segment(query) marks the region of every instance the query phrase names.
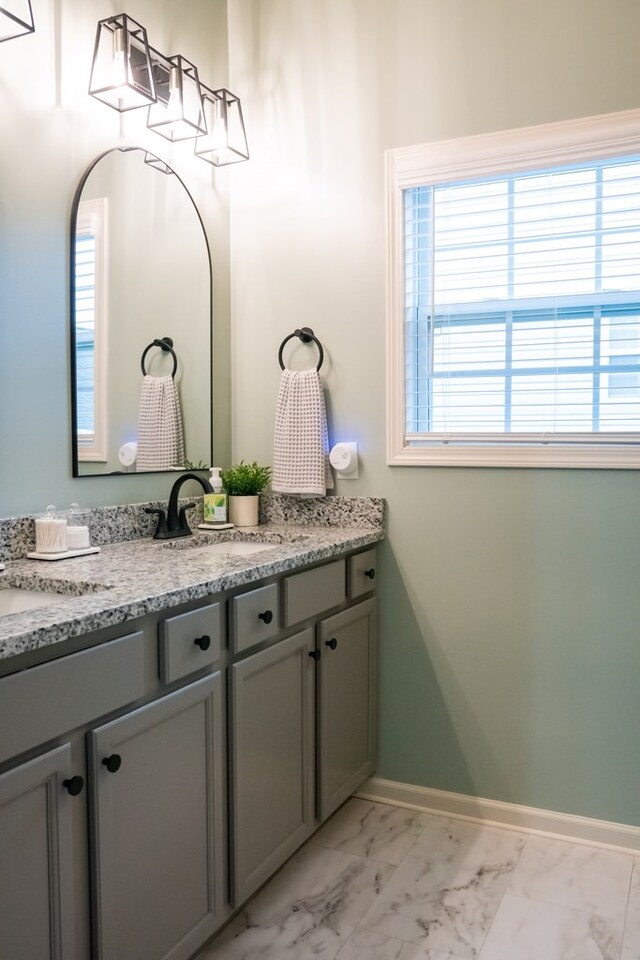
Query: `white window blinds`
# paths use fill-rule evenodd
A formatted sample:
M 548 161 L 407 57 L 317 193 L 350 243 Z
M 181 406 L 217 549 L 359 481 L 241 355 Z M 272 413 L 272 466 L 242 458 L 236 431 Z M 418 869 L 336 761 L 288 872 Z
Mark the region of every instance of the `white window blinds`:
M 403 189 L 406 442 L 409 446 L 512 443 L 525 444 L 623 444 L 640 442 L 640 156 L 480 179 Z

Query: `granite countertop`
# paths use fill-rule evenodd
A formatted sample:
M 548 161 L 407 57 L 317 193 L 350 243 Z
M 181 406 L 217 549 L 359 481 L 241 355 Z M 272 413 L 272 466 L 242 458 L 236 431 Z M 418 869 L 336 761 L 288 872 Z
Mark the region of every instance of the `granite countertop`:
M 0 587 L 19 587 L 51 592 L 51 603 L 36 609 L 0 616 L 0 660 L 31 651 L 170 607 L 340 555 L 383 539 L 383 529 L 376 526 L 314 526 L 285 523 L 268 523 L 256 528 L 237 529 L 221 532 L 197 531 L 193 537 L 167 541 L 141 539 L 104 545 L 98 554 L 51 562 L 21 559 L 7 562 L 0 576 Z M 260 551 L 252 555 L 227 555 L 200 549 L 214 543 L 240 541 L 260 541 Z

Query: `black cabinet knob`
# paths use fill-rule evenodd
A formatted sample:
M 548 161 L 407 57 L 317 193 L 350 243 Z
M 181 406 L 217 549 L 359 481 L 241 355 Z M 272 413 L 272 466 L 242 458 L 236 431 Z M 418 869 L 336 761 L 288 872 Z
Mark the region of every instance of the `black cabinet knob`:
M 198 646 L 203 652 L 209 649 L 211 643 L 211 639 L 209 635 L 204 635 L 194 640 L 194 644 Z
M 84 780 L 80 775 L 76 775 L 63 781 L 63 785 L 71 796 L 76 796 L 82 792 L 84 785 Z
M 115 753 L 107 757 L 102 760 L 102 763 L 107 769 L 110 773 L 114 773 L 119 770 L 122 762 L 121 756 Z
M 319 650 L 313 650 L 309 652 L 309 656 L 317 662 L 320 658 L 321 654 Z
M 258 618 L 262 620 L 266 624 L 270 624 L 273 619 L 273 614 L 271 610 L 267 610 L 258 614 Z
M 376 573 L 375 569 L 371 567 L 371 569 L 364 571 L 364 575 L 370 579 L 372 580 L 375 579 Z
M 325 641 L 327 648 L 328 646 L 331 650 L 335 650 L 337 648 L 338 642 L 336 638 L 335 637 Z

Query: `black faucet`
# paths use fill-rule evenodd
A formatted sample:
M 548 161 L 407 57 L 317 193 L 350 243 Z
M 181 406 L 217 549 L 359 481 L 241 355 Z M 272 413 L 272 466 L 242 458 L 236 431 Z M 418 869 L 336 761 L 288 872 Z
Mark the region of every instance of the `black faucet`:
M 169 498 L 167 515 L 162 508 L 145 508 L 145 512 L 158 515 L 158 522 L 156 531 L 154 535 L 154 539 L 167 539 L 188 536 L 192 533 L 186 518 L 186 510 L 195 506 L 195 502 L 187 503 L 178 509 L 178 498 L 180 487 L 188 480 L 194 480 L 201 484 L 205 493 L 210 493 L 214 491 L 208 480 L 202 478 L 195 473 L 187 472 L 178 477 L 172 487 Z

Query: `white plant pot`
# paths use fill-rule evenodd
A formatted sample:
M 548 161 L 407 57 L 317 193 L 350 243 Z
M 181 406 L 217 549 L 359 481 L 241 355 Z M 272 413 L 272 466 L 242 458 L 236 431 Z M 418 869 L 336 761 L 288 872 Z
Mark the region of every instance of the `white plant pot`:
M 229 502 L 229 521 L 239 527 L 258 525 L 258 518 L 259 496 L 234 496 L 230 495 L 228 498 Z

